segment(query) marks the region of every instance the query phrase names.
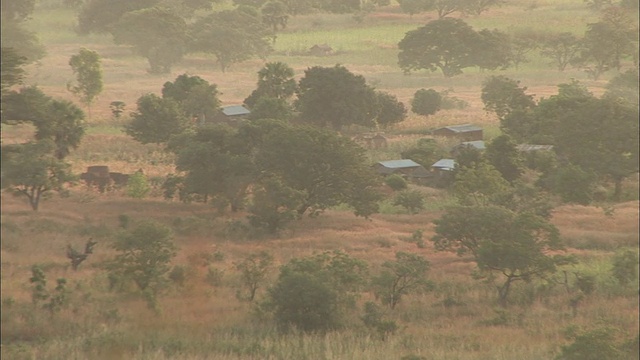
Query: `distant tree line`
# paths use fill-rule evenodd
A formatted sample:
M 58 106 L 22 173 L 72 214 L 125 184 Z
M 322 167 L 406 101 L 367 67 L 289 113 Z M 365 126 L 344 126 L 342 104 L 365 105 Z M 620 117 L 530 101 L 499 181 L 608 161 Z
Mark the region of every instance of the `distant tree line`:
M 570 32 L 552 33 L 521 31 L 510 34 L 497 30 L 483 29 L 477 32 L 461 19 L 443 18 L 432 21 L 417 29 L 407 32 L 405 36 L 399 43 L 398 65 L 406 72 L 420 70 L 441 71 L 447 78 L 461 74 L 465 68 L 474 67 L 484 70 L 504 69 L 526 63 L 531 52 L 538 51 L 541 56 L 548 58 L 559 71 L 563 71 L 569 66 L 582 69 L 592 78 L 596 80 L 609 69 L 621 70 L 623 60 L 631 61 L 636 68 L 638 64 L 638 28 L 629 12 L 619 7 L 610 7 L 602 10 L 599 22 L 587 24 L 587 30 L 581 38 Z

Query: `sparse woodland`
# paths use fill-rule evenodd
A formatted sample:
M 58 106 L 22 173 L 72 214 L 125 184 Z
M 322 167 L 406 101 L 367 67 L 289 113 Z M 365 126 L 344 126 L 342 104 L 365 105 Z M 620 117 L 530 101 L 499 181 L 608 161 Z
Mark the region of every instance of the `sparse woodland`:
M 0 357 L 10 359 L 460 359 L 519 359 L 530 360 L 639 359 L 638 252 L 639 247 L 638 6 L 634 1 L 420 0 L 374 1 L 194 0 L 2 0 L 1 340 Z M 462 123 L 481 127 L 483 144 L 433 134 L 433 130 Z M 382 174 L 376 162 L 403 159 L 422 167 L 425 172 Z M 241 104 L 251 113 L 239 120 L 221 110 Z M 455 168 L 437 171 L 430 165 L 447 158 Z

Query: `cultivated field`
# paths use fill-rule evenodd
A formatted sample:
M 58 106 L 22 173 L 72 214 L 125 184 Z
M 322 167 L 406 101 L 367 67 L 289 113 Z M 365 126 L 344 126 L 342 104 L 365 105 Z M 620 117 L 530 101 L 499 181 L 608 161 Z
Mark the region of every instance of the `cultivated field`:
M 472 279 L 475 264 L 467 258 L 436 251 L 428 239 L 434 235 L 433 220 L 438 219 L 444 206 L 456 201 L 444 190 L 413 186 L 425 193 L 428 208 L 415 216 L 387 203 L 369 220 L 356 217 L 342 208 L 331 209 L 317 218 L 302 218 L 277 237 L 241 238 L 229 230 L 247 214 L 221 214 L 210 205 L 163 200 L 161 190 L 155 187 L 148 199 L 131 199 L 119 191 L 100 194 L 80 184 L 70 187 L 69 197 L 44 199 L 38 212 L 31 211 L 26 200 L 1 192 L 1 233 L 2 359 L 382 359 L 433 359 L 437 360 L 554 359 L 575 333 L 607 328 L 620 349 L 638 348 L 638 285 L 620 286 L 611 275 L 613 254 L 624 247 L 638 251 L 638 177 L 624 183 L 624 202 L 589 206 L 559 205 L 552 218 L 579 264 L 562 270 L 594 277 L 596 289 L 572 308 L 573 292 L 541 282 L 518 283 L 513 290 L 513 304 L 504 309 L 496 306 L 494 285 Z M 418 72 L 405 76 L 397 65 L 397 44 L 406 32 L 434 19 L 435 14 L 402 15 L 396 3 L 366 17 L 360 25 L 349 15 L 318 14 L 291 18 L 287 30 L 278 34 L 274 53 L 267 59 L 245 61 L 222 73 L 211 57 L 190 54 L 166 75 L 149 75 L 146 60 L 132 55 L 129 49 L 114 45 L 108 35 L 78 37 L 72 30 L 75 12 L 41 1 L 30 23 L 48 49 L 46 58 L 28 67 L 25 84 L 39 86 L 47 95 L 77 101 L 65 88 L 73 76 L 67 61 L 83 46 L 101 54 L 105 88 L 94 105 L 82 145 L 68 157 L 76 174 L 90 165 L 108 165 L 112 171 L 131 173 L 141 168 L 156 183 L 174 170 L 173 158 L 156 145 L 140 145 L 122 132 L 124 120 L 114 121 L 108 106 L 114 99 L 126 102 L 127 112 L 135 110 L 136 99 L 147 92 L 160 93 L 163 84 L 187 72 L 217 85 L 223 105 L 240 104 L 255 88 L 258 72 L 267 60 L 289 63 L 299 79 L 308 67 L 342 64 L 378 89 L 392 93 L 407 105 L 417 89 L 451 90 L 450 94 L 469 103 L 466 109 L 442 111 L 427 119 L 411 113 L 404 123 L 387 131 L 389 148 L 368 152 L 372 161 L 396 158 L 428 129 L 451 124 L 473 123 L 484 127 L 487 140 L 500 134 L 496 115 L 485 113 L 480 98 L 481 80 L 494 73 L 516 79 L 538 98 L 556 94 L 558 84 L 577 79 L 599 96 L 615 70 L 593 82 L 579 68 L 559 72 L 536 54 L 518 69 L 489 73 L 467 68 L 463 75 L 447 79 L 440 73 Z M 396 333 L 383 339 L 362 324 L 362 304 L 375 298 L 365 291 L 345 321 L 350 326 L 327 334 L 279 333 L 270 318 L 254 304 L 237 300 L 236 293 L 242 281 L 233 264 L 262 249 L 274 254 L 275 264 L 258 293 L 258 303 L 278 274 L 277 266 L 296 258 L 327 250 L 341 250 L 368 263 L 373 274 L 399 250 L 421 254 L 432 263 L 427 277 L 435 284 L 431 291 L 409 296 L 386 316 L 400 325 Z M 110 246 L 126 220 L 154 219 L 172 228 L 179 251 L 173 263 L 185 269 L 185 283 L 173 282 L 159 300 L 159 312 L 150 311 L 139 295 L 111 291 L 102 264 L 116 254 Z M 537 29 L 583 33 L 587 23 L 597 21 L 597 14 L 587 9 L 582 0 L 509 0 L 507 5 L 465 20 L 477 30 L 487 27 L 510 31 Z M 31 267 L 37 263 L 45 272 L 51 290 L 57 278 L 66 278 L 70 305 L 54 315 L 32 306 Z M 93 254 L 74 272 L 65 256 L 67 244 L 80 249 L 90 237 L 98 241 Z M 2 126 L 3 144 L 28 141 L 34 130 L 27 125 Z M 325 43 L 333 47 L 337 54 L 324 57 L 303 55 L 311 45 Z M 424 248 L 408 240 L 416 230 L 423 230 Z

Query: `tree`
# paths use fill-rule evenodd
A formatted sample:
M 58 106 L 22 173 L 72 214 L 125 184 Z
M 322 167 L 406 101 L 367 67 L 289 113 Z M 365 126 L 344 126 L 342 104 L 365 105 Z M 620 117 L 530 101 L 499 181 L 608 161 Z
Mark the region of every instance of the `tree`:
M 474 205 L 479 206 L 488 205 L 495 202 L 499 196 L 508 190 L 509 184 L 493 166 L 485 162 L 477 162 L 468 167 L 461 167 L 456 170 L 453 188 L 454 194 L 461 204 L 466 205 Z
M 247 290 L 248 294 L 245 298 L 249 301 L 254 301 L 257 291 L 263 284 L 266 278 L 267 273 L 273 264 L 274 259 L 272 255 L 264 250 L 258 253 L 252 253 L 242 261 L 234 264 L 236 269 L 241 272 L 241 278 Z
M 414 113 L 425 116 L 433 115 L 440 110 L 442 102 L 442 95 L 435 90 L 431 89 L 418 89 L 415 93 L 413 98 L 411 102 L 411 109 Z
M 612 274 L 621 285 L 625 286 L 633 282 L 637 282 L 638 278 L 638 267 L 639 257 L 637 251 L 630 249 L 624 249 L 617 252 L 614 256 L 611 270 Z
M 35 139 L 40 140 L 49 139 L 53 141 L 56 146 L 55 155 L 58 159 L 63 159 L 70 153 L 70 149 L 75 149 L 80 145 L 81 140 L 85 133 L 84 113 L 74 104 L 66 100 L 51 100 L 46 103 L 45 108 L 46 113 L 33 121 L 36 128 Z
M 512 61 L 513 50 L 512 49 L 511 38 L 508 34 L 496 29 L 493 30 L 483 29 L 477 33 L 480 38 L 473 55 L 474 63 L 482 70 L 497 70 L 495 69 L 505 70 L 511 65 Z
M 465 0 L 464 3 L 462 12 L 476 16 L 480 15 L 481 13 L 489 10 L 489 8 L 502 5 L 502 4 L 506 3 L 506 0 Z
M 26 59 L 26 63 L 33 63 L 43 58 L 46 54 L 46 49 L 41 43 L 36 33 L 26 29 L 24 24 L 10 21 L 2 21 L 0 25 L 0 40 L 2 44 L 2 48 L 13 48 L 17 55 Z
M 552 64 L 556 64 L 558 71 L 564 71 L 568 65 L 573 64 L 577 62 L 581 47 L 581 42 L 576 36 L 569 32 L 549 34 L 544 37 L 541 42 L 541 47 L 540 54 L 545 57 L 552 59 Z
M 168 73 L 173 65 L 180 61 L 187 50 L 187 25 L 184 19 L 167 9 L 154 7 L 128 12 L 110 29 L 116 44 L 130 45 L 136 53 L 148 60 L 150 66 L 149 73 Z
M 210 125 L 197 128 L 194 133 L 186 133 L 173 139 L 169 147 L 176 155 L 176 169 L 186 172 L 184 183 L 184 194 L 199 195 L 205 203 L 211 198 L 215 198 L 221 211 L 230 203 L 232 212 L 240 209 L 245 196 L 246 189 L 253 180 L 255 170 L 250 153 L 252 143 L 246 142 L 232 129 L 223 125 Z
M 591 98 L 578 107 L 557 115 L 557 120 L 555 148 L 558 154 L 565 157 L 571 162 L 586 170 L 590 170 L 601 176 L 609 177 L 615 183 L 614 199 L 619 199 L 622 191 L 622 180 L 638 171 L 639 147 L 638 130 L 638 109 L 610 99 L 601 99 Z
M 293 116 L 293 110 L 291 105 L 286 100 L 282 99 L 267 97 L 260 97 L 251 110 L 251 113 L 247 116 L 251 120 L 269 119 L 286 120 L 284 121 L 290 120 Z
M 377 98 L 378 112 L 376 118 L 376 124 L 380 127 L 387 128 L 394 124 L 402 122 L 406 117 L 406 109 L 403 103 L 399 101 L 395 96 L 385 92 L 379 91 L 375 92 Z
M 418 139 L 415 146 L 400 153 L 403 159 L 410 159 L 425 167 L 429 167 L 439 159 L 445 155 L 445 151 L 441 149 L 436 140 L 429 138 Z
M 540 47 L 539 39 L 537 35 L 530 30 L 523 31 L 512 33 L 510 42 L 511 46 L 511 52 L 510 59 L 516 70 L 518 70 L 520 64 L 527 63 L 529 62 L 528 55 L 530 52 Z
M 638 79 L 638 69 L 630 69 L 613 77 L 608 83 L 606 87 L 606 92 L 602 97 L 614 99 L 619 99 L 626 102 L 631 105 L 638 107 L 640 100 L 640 91 Z
M 432 71 L 441 70 L 445 77 L 451 77 L 462 73 L 462 69 L 475 65 L 474 51 L 478 46 L 480 39 L 478 34 L 467 24 L 463 20 L 446 18 L 429 22 L 424 26 L 406 33 L 405 37 L 398 44 L 400 51 L 398 55 L 398 62 L 401 69 L 407 73 L 413 70 L 426 69 Z
M 397 194 L 394 200 L 394 205 L 401 206 L 408 210 L 412 214 L 416 214 L 423 210 L 424 210 L 424 195 L 418 190 L 404 190 Z
M 143 144 L 152 143 L 167 143 L 172 136 L 181 133 L 188 128 L 189 121 L 179 104 L 171 98 L 167 99 L 161 98 L 154 94 L 147 94 L 139 98 L 137 102 L 137 111 L 133 113 L 131 122 L 124 127 L 127 134 Z
M 400 0 L 399 3 L 401 9 L 404 13 L 408 13 L 411 17 L 412 15 L 427 11 L 431 9 L 435 1 L 433 0 Z
M 171 99 L 180 104 L 187 118 L 197 117 L 200 124 L 204 124 L 207 118 L 213 118 L 219 109 L 220 103 L 218 98 L 219 92 L 216 85 L 210 83 L 198 76 L 190 76 L 187 74 L 181 74 L 172 82 L 166 81 L 162 89 L 162 95 L 163 99 Z
M 344 203 L 353 206 L 356 215 L 365 217 L 377 212 L 377 202 L 379 196 L 375 189 L 377 185 L 375 176 L 365 157 L 364 150 L 350 139 L 338 135 L 332 131 L 310 127 L 284 126 L 268 132 L 263 136 L 254 161 L 258 168 L 258 173 L 271 173 L 281 178 L 288 187 L 303 192 L 305 196 L 297 212 L 301 215 L 310 210 L 310 215 L 315 215 L 327 208 Z
M 32 210 L 37 211 L 41 200 L 52 191 L 64 193 L 64 184 L 73 179 L 69 165 L 58 158 L 54 154 L 56 146 L 51 139 L 17 145 L 7 145 L 2 147 L 2 188 L 9 188 L 15 195 L 27 197 Z
M 464 0 L 435 0 L 433 4 L 433 9 L 438 13 L 438 19 L 443 19 L 447 16 L 452 14 L 456 12 L 462 12 L 464 9 Z
M 249 217 L 250 223 L 255 227 L 264 229 L 271 234 L 275 234 L 285 226 L 289 222 L 299 217 L 297 210 L 301 205 L 305 196 L 304 192 L 293 189 L 284 184 L 282 180 L 271 176 L 261 180 L 258 186 L 253 191 L 252 205 L 249 209 L 250 214 Z
M 430 265 L 429 261 L 417 254 L 402 252 L 395 252 L 396 261 L 387 261 L 382 265 L 383 269 L 381 273 L 372 279 L 372 285 L 374 289 L 374 294 L 384 305 L 388 305 L 393 310 L 401 300 L 403 296 L 422 289 L 426 289 L 429 284 L 425 277 Z
M 471 207 L 453 207 L 448 209 L 442 217 L 434 222 L 436 234 L 432 239 L 436 249 L 456 252 L 460 255 L 470 254 L 481 271 L 489 275 L 502 275 L 505 281 L 497 286 L 499 304 L 506 307 L 511 286 L 516 281 L 530 281 L 537 277 L 543 277 L 556 271 L 556 266 L 565 262 L 565 257 L 560 255 L 551 255 L 550 251 L 562 249 L 558 230 L 545 219 L 527 212 L 515 213 L 505 208 L 493 206 L 473 206 Z
M 126 13 L 153 7 L 159 3 L 159 0 L 89 0 L 83 5 L 78 14 L 78 25 L 76 31 L 81 35 L 86 35 L 92 33 L 104 33 L 108 32 L 117 25 L 116 24 Z
M 592 203 L 595 185 L 597 178 L 593 172 L 583 170 L 579 165 L 567 164 L 545 172 L 539 180 L 545 188 L 560 196 L 563 202 L 587 205 Z
M 275 285 L 269 289 L 269 300 L 268 307 L 274 314 L 276 320 L 282 329 L 294 327 L 305 332 L 322 332 L 340 327 L 341 318 L 349 308 L 354 306 L 355 297 L 364 285 L 367 271 L 367 264 L 361 260 L 355 259 L 340 251 L 322 253 L 302 258 L 294 258 L 288 263 L 281 267 L 279 276 Z
M 0 3 L 1 17 L 2 21 L 15 22 L 21 22 L 27 20 L 33 12 L 35 8 L 35 0 L 12 1 L 6 0 L 2 0 Z
M 273 32 L 277 32 L 278 28 L 282 29 L 286 28 L 288 22 L 289 16 L 287 8 L 285 4 L 276 0 L 265 2 L 261 9 L 262 19 L 263 23 L 272 28 Z
M 591 23 L 587 25 L 587 30 L 584 36 L 579 62 L 585 67 L 588 74 L 595 80 L 599 78 L 601 74 L 613 68 L 620 70 L 621 66 L 621 61 L 624 56 L 636 54 L 638 50 L 638 30 L 629 16 L 624 10 L 613 7 L 604 11 L 600 21 L 596 23 Z
M 213 54 L 216 58 L 222 72 L 232 65 L 249 59 L 255 56 L 263 58 L 271 51 L 270 39 L 272 35 L 270 29 L 263 25 L 261 21 L 257 16 L 239 8 L 234 10 L 227 10 L 214 13 L 195 22 L 191 27 L 190 35 L 192 39 L 191 50 Z
M 2 96 L 2 123 L 29 121 L 34 123 L 41 120 L 47 116 L 49 104 L 53 99 L 36 86 L 21 87 L 18 91 L 12 91 L 8 92 Z
M 298 96 L 295 105 L 300 114 L 300 118 L 307 122 L 321 126 L 330 126 L 337 131 L 344 126 L 355 124 L 367 126 L 372 126 L 377 113 L 375 90 L 367 84 L 363 76 L 354 74 L 340 64 L 333 67 L 321 67 L 317 66 L 307 69 L 304 76 L 299 82 L 297 92 Z
M 519 150 L 517 149 L 517 145 L 509 135 L 504 134 L 493 139 L 487 146 L 485 153 L 485 157 L 489 163 L 493 165 L 501 174 L 504 179 L 511 183 L 518 179 L 522 175 L 524 168 L 524 161 Z
M 12 86 L 22 84 L 25 74 L 23 67 L 26 63 L 27 59 L 23 56 L 21 56 L 12 48 L 2 47 L 0 57 L 1 55 L 0 66 L 0 81 L 2 97 L 3 99 L 7 92 Z
M 271 62 L 266 64 L 258 73 L 258 77 L 257 88 L 244 100 L 244 104 L 250 108 L 254 107 L 260 98 L 265 97 L 283 100 L 287 100 L 292 97 L 296 90 L 297 85 L 294 76 L 294 70 L 286 64 L 281 62 Z
M 495 112 L 499 119 L 503 119 L 512 112 L 519 110 L 521 111 L 533 108 L 536 104 L 533 99 L 533 95 L 529 95 L 525 93 L 528 88 L 519 86 L 520 82 L 501 75 L 497 76 L 489 76 L 482 82 L 481 98 L 484 104 L 484 110 Z
M 173 242 L 173 236 L 170 229 L 164 225 L 155 221 L 148 220 L 141 222 L 133 229 L 120 234 L 114 242 L 113 247 L 118 253 L 108 266 L 111 280 L 121 283 L 131 281 L 136 284 L 139 290 L 143 292 L 144 297 L 150 308 L 156 310 L 157 306 L 156 302 L 157 296 L 166 282 L 165 276 L 170 270 L 170 263 L 175 256 L 177 248 Z
M 93 101 L 102 91 L 103 87 L 100 57 L 98 53 L 85 48 L 81 48 L 78 54 L 74 55 L 70 58 L 69 64 L 76 76 L 77 85 L 73 86 L 68 83 L 68 87 L 73 94 L 79 97 L 82 102 L 89 107 L 89 116 L 91 117 L 90 109 Z
M 151 189 L 146 177 L 142 171 L 137 171 L 129 177 L 127 183 L 126 192 L 128 196 L 133 198 L 140 199 L 145 198 Z

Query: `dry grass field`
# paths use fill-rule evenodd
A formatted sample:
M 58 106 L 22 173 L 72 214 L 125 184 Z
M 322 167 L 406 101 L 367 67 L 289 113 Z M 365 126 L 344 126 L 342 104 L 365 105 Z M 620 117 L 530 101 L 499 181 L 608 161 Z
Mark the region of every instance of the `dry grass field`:
M 278 236 L 247 239 L 228 230 L 246 218 L 244 213 L 220 213 L 210 205 L 164 200 L 158 187 L 146 199 L 132 199 L 119 190 L 101 194 L 80 184 L 72 186 L 67 197 L 54 196 L 43 201 L 39 212 L 32 212 L 24 198 L 1 192 L 0 274 L 2 343 L 0 349 L 2 359 L 301 359 L 388 360 L 413 355 L 436 360 L 553 359 L 570 340 L 572 333 L 609 328 L 619 349 L 637 347 L 639 306 L 637 281 L 626 287 L 617 284 L 611 273 L 613 255 L 622 248 L 638 250 L 639 219 L 638 178 L 625 182 L 625 202 L 586 206 L 564 205 L 555 208 L 553 219 L 567 245 L 567 252 L 576 255 L 581 263 L 561 270 L 589 275 L 595 279 L 595 290 L 571 309 L 572 292 L 540 282 L 518 283 L 513 290 L 513 304 L 505 309 L 496 307 L 494 285 L 472 279 L 475 264 L 467 258 L 435 250 L 429 240 L 434 234 L 434 221 L 453 200 L 444 190 L 419 187 L 427 196 L 427 210 L 414 216 L 402 211 L 385 211 L 363 220 L 342 209 L 331 209 L 317 218 L 302 218 Z M 298 79 L 308 67 L 342 64 L 381 90 L 390 92 L 407 105 L 415 92 L 422 87 L 447 91 L 470 104 L 464 109 L 442 111 L 427 119 L 411 113 L 405 122 L 388 131 L 389 148 L 368 153 L 373 161 L 397 157 L 428 129 L 451 124 L 472 123 L 483 126 L 488 139 L 499 134 L 498 119 L 484 111 L 480 96 L 481 81 L 489 74 L 468 68 L 463 75 L 448 79 L 437 73 L 420 72 L 407 76 L 398 68 L 396 44 L 406 33 L 432 19 L 434 14 L 404 15 L 394 4 L 366 17 L 359 25 L 348 15 L 317 14 L 292 18 L 287 30 L 277 36 L 274 54 L 265 60 L 248 60 L 221 72 L 212 59 L 203 55 L 189 55 L 166 75 L 149 75 L 146 61 L 113 44 L 107 35 L 76 36 L 72 30 L 74 12 L 42 2 L 30 22 L 47 48 L 47 57 L 27 68 L 26 84 L 39 86 L 47 95 L 77 101 L 65 88 L 73 76 L 67 61 L 83 46 L 96 51 L 102 56 L 105 89 L 94 104 L 83 144 L 69 156 L 74 173 L 82 173 L 88 165 L 105 164 L 113 171 L 131 173 L 141 168 L 150 179 L 160 179 L 174 171 L 173 158 L 156 145 L 140 145 L 122 132 L 123 121 L 113 119 L 108 104 L 116 99 L 127 103 L 127 112 L 134 111 L 137 98 L 148 92 L 160 93 L 163 84 L 185 73 L 199 76 L 218 86 L 223 105 L 239 104 L 255 87 L 258 71 L 266 61 L 284 61 L 294 68 Z M 255 305 L 235 298 L 241 283 L 235 263 L 258 251 L 269 251 L 276 261 L 258 292 L 259 301 L 278 275 L 278 267 L 294 258 L 338 249 L 367 262 L 371 273 L 376 273 L 384 261 L 392 260 L 398 250 L 420 254 L 432 264 L 427 276 L 434 284 L 432 291 L 411 295 L 385 316 L 399 324 L 398 332 L 383 340 L 362 325 L 362 304 L 375 299 L 370 292 L 363 292 L 353 312 L 343 315 L 349 327 L 326 334 L 279 333 L 270 318 Z M 151 311 L 137 294 L 109 291 L 104 264 L 116 254 L 111 246 L 126 220 L 154 219 L 172 228 L 179 251 L 172 264 L 185 268 L 185 284 L 172 283 L 159 298 L 159 312 Z M 538 27 L 582 33 L 586 25 L 598 17 L 579 0 L 514 0 L 479 17 L 464 18 L 473 26 L 513 30 Z M 610 73 L 598 81 L 589 80 L 578 68 L 560 72 L 551 69 L 545 60 L 534 56 L 528 64 L 498 73 L 518 80 L 539 98 L 556 94 L 558 84 L 577 78 L 596 95 L 602 94 Z M 53 315 L 32 305 L 31 267 L 38 264 L 45 272 L 50 290 L 58 277 L 67 279 L 70 305 Z M 93 254 L 74 272 L 65 255 L 68 244 L 80 250 L 89 238 L 99 241 Z M 34 130 L 27 125 L 2 126 L 2 144 L 28 142 Z M 338 53 L 328 57 L 303 56 L 298 53 L 317 43 L 329 43 Z M 408 240 L 416 230 L 422 230 L 426 246 L 420 247 Z

